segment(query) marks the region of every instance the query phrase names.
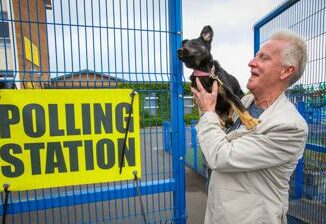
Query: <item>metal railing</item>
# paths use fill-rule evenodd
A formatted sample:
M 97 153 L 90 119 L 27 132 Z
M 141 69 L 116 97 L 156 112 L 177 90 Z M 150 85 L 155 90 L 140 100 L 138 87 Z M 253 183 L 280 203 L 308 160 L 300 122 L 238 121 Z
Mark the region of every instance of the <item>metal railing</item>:
M 137 180 L 75 186 L 16 192 L 10 192 L 8 202 L 5 204 L 5 192 L 1 186 L 0 218 L 7 223 L 144 223 L 145 218 L 147 223 L 186 223 L 184 163 L 184 139 L 183 114 L 182 84 L 182 66 L 177 60 L 175 51 L 181 44 L 181 0 L 0 0 L 0 98 L 2 89 L 17 89 L 11 91 L 23 91 L 20 89 L 56 89 L 67 88 L 71 89 L 90 88 L 132 88 L 140 94 L 141 156 L 142 178 Z M 169 154 L 162 151 L 162 132 L 161 123 L 165 120 L 172 121 L 173 133 L 171 141 L 173 153 Z M 143 108 L 156 106 L 156 118 Z M 157 101 L 153 103 L 143 100 L 156 95 Z M 1 166 L 9 164 L 0 159 Z

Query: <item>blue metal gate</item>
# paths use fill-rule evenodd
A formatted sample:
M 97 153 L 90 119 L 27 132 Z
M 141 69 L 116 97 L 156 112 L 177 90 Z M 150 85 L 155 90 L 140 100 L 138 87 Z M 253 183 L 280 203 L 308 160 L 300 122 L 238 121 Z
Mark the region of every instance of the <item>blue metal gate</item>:
M 10 192 L 7 205 L 5 201 L 5 192 L 1 189 L 0 219 L 10 223 L 185 223 L 186 218 L 185 197 L 184 144 L 182 67 L 176 57 L 176 50 L 181 43 L 181 0 L 0 0 L 0 98 L 2 89 L 35 89 L 66 88 L 132 88 L 140 94 L 140 108 L 142 179 L 138 180 L 64 187 L 20 192 Z M 163 151 L 162 136 L 166 135 L 160 125 L 165 121 L 171 121 L 172 127 L 171 137 L 172 153 Z
M 299 162 L 296 170 L 292 178 L 290 194 L 290 202 L 288 216 L 288 223 L 326 223 L 326 122 L 326 40 L 326 0 L 288 0 L 279 7 L 255 24 L 254 28 L 255 46 L 254 50 L 257 52 L 262 44 L 269 38 L 272 33 L 278 29 L 289 29 L 303 36 L 307 42 L 308 50 L 309 54 L 307 67 L 303 76 L 299 82 L 288 90 L 288 96 L 297 106 L 302 115 L 304 116 L 309 126 L 309 134 L 303 159 Z

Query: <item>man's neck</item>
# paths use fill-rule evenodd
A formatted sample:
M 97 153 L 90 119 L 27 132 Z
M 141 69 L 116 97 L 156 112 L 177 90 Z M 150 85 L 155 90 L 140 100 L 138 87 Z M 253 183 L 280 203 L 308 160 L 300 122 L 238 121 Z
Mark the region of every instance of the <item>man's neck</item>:
M 280 89 L 278 90 L 274 90 L 270 92 L 264 92 L 264 95 L 262 95 L 254 94 L 255 98 L 254 102 L 256 106 L 265 110 L 273 104 L 277 99 L 284 91 L 284 89 Z

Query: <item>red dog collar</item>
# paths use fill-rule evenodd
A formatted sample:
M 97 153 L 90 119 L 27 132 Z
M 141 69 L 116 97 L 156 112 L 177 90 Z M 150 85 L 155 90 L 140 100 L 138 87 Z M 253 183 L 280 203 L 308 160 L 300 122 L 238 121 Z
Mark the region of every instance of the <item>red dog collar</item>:
M 198 70 L 194 70 L 193 76 L 194 75 L 196 77 L 204 77 L 206 76 L 215 77 L 215 67 L 213 64 L 213 66 L 209 72 L 205 72 Z
M 206 76 L 213 78 L 211 79 L 217 80 L 219 84 L 223 86 L 224 85 L 222 81 L 219 79 L 217 75 L 215 75 L 215 67 L 213 64 L 213 66 L 210 71 L 211 72 L 205 72 L 198 70 L 194 70 L 193 75 L 196 77 L 208 77 Z

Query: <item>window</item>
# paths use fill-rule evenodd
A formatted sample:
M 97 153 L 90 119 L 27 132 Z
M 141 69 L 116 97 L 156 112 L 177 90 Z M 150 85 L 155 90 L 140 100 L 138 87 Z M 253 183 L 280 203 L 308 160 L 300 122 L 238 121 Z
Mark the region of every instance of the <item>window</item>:
M 146 96 L 144 100 L 144 107 L 145 111 L 147 111 L 149 115 L 154 116 L 154 117 L 157 116 L 158 110 L 158 97 L 154 95 L 152 96 Z
M 191 114 L 194 106 L 193 100 L 193 96 L 184 96 L 184 114 Z
M 15 82 L 11 80 L 9 81 L 0 80 L 0 89 L 16 89 L 16 87 Z
M 14 79 L 14 76 L 12 72 L 10 71 L 6 71 L 0 70 L 0 89 L 15 89 L 16 87 Z
M 6 21 L 8 18 L 7 12 L 1 12 L 0 10 L 0 37 L 10 38 L 9 37 L 9 25 L 8 21 Z
M 9 26 L 9 22 L 7 21 L 8 17 L 8 16 L 7 12 L 1 11 L 0 12 L 0 43 L 3 48 L 4 43 L 9 44 L 10 44 L 10 37 Z
M 11 17 L 7 9 L 7 1 L 0 0 L 0 54 L 2 58 L 0 60 L 0 70 L 5 71 L 6 71 L 5 75 L 9 72 L 12 72 L 13 66 L 13 60 L 14 62 L 13 56 L 11 38 L 11 32 L 10 34 L 11 28 L 11 22 L 7 19 Z

